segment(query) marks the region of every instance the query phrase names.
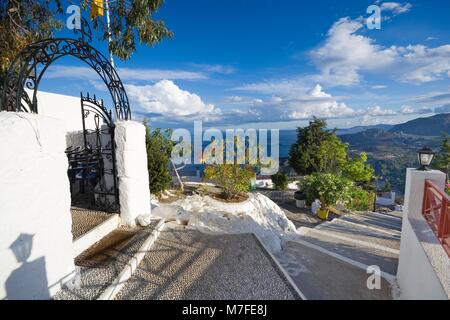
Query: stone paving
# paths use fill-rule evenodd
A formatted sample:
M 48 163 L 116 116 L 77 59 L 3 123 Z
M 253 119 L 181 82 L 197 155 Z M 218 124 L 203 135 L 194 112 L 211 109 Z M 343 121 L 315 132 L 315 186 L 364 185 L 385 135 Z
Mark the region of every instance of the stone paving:
M 218 299 L 291 300 L 300 298 L 253 235 L 249 234 L 229 235 L 209 235 L 180 227 L 174 228 L 170 227 L 161 233 L 155 244 L 147 254 L 135 273 L 115 298 L 120 300 L 135 299 L 188 299 L 197 300 Z
M 54 299 L 59 300 L 93 300 L 98 298 L 101 294 L 114 280 L 124 268 L 139 249 L 155 228 L 157 221 L 156 221 L 146 228 L 138 227 L 131 229 L 120 228 L 112 232 L 92 247 L 84 252 L 75 259 L 80 278 L 80 286 L 76 288 L 65 287 L 57 293 Z
M 71 207 L 72 223 L 72 230 L 73 240 L 77 239 L 105 221 L 112 216 L 110 214 L 105 212 L 92 210 L 78 207 Z

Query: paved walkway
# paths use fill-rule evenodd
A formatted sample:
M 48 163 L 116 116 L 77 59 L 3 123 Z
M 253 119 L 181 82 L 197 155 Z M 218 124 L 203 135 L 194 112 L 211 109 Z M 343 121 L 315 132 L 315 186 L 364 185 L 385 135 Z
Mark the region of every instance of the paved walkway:
M 233 235 L 209 235 L 193 230 L 169 228 L 161 233 L 152 249 L 148 252 L 135 273 L 116 297 L 116 299 L 189 299 L 196 300 L 219 299 L 291 300 L 299 297 L 276 266 L 273 261 L 262 248 L 254 236 L 249 234 Z
M 112 215 L 105 212 L 93 210 L 77 207 L 71 207 L 72 225 L 72 230 L 73 240 L 77 239 L 105 221 Z
M 397 271 L 400 242 L 401 219 L 398 214 L 386 215 L 377 213 L 365 212 L 366 213 L 349 214 L 342 218 L 321 224 L 312 228 L 302 227 L 298 230 L 302 235 L 299 241 L 285 243 L 282 252 L 277 255 L 278 260 L 292 278 L 306 298 L 324 300 L 332 299 L 359 300 L 386 300 L 393 299 L 393 289 L 395 277 Z M 368 274 L 367 270 L 368 266 L 377 266 L 382 275 L 379 288 L 371 289 L 367 285 L 369 277 L 374 273 Z

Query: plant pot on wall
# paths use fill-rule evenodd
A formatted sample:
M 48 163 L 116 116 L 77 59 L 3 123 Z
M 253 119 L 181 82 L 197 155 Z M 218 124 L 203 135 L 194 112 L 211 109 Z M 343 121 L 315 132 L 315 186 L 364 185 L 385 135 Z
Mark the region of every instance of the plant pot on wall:
M 323 220 L 327 220 L 328 218 L 329 213 L 329 209 L 324 209 L 320 208 L 317 212 L 318 217 Z
M 295 191 L 294 198 L 296 202 L 296 207 L 299 208 L 305 208 L 306 206 L 306 194 L 300 191 L 296 192 Z

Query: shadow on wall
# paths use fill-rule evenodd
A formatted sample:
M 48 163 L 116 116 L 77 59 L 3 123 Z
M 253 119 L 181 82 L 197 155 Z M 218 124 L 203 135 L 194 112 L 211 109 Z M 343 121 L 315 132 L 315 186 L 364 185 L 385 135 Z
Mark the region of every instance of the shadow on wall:
M 48 288 L 48 282 L 46 270 L 45 258 L 41 257 L 32 261 L 28 261 L 32 248 L 34 235 L 22 233 L 9 247 L 15 255 L 17 262 L 21 264 L 20 267 L 13 271 L 5 282 L 5 290 L 7 295 L 6 299 L 11 300 L 29 300 L 38 298 L 41 299 L 50 299 L 50 294 Z

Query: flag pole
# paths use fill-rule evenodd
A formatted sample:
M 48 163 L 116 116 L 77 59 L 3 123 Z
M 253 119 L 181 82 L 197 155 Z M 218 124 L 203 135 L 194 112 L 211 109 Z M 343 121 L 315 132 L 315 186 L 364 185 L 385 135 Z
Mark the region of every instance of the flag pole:
M 108 50 L 110 57 L 110 62 L 113 68 L 114 68 L 114 62 L 113 55 L 111 51 L 109 46 L 112 41 L 110 25 L 109 7 L 108 0 L 105 0 L 106 18 L 107 22 L 108 36 Z

